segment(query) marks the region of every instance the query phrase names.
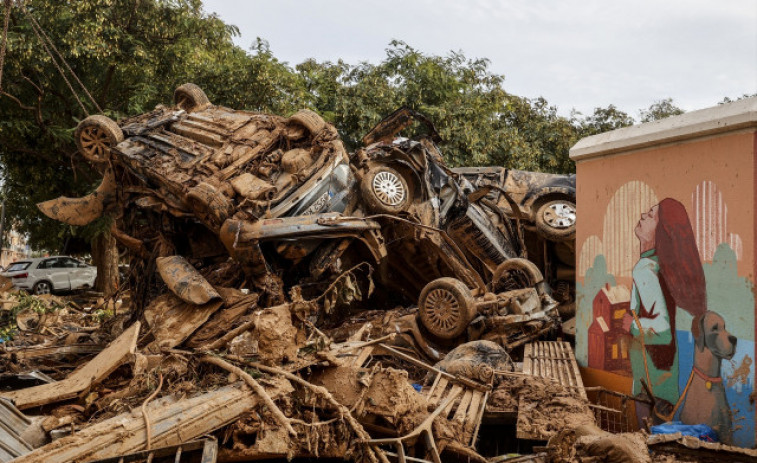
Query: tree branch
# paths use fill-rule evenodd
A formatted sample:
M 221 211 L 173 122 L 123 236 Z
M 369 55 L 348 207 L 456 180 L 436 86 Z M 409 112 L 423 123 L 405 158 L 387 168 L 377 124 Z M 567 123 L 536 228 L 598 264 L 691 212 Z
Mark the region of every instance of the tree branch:
M 12 95 L 4 91 L 0 91 L 0 95 L 6 96 L 7 97 L 14 101 L 20 108 L 25 110 L 36 111 L 36 108 L 32 106 L 27 106 L 22 103 L 19 99 Z

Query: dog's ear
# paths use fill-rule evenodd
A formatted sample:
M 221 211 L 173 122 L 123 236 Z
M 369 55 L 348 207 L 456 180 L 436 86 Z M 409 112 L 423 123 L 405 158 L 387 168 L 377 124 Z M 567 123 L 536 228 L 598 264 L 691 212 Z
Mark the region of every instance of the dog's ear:
M 694 317 L 692 321 L 691 331 L 694 338 L 696 347 L 699 351 L 703 351 L 705 346 L 705 335 L 704 324 L 705 314 L 701 314 Z

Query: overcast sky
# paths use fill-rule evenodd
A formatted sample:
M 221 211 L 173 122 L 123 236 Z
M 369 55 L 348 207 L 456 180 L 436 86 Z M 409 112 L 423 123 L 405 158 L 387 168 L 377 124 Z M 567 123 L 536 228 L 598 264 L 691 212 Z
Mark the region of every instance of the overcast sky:
M 614 104 L 638 119 L 638 111 L 659 99 L 673 97 L 674 103 L 688 111 L 713 106 L 725 98 L 757 93 L 757 0 L 384 0 L 204 0 L 206 12 L 215 12 L 226 22 L 238 26 L 242 35 L 235 42 L 247 50 L 258 36 L 268 41 L 275 56 L 293 66 L 310 57 L 321 61 L 342 59 L 349 63 L 382 61 L 390 40 L 399 39 L 426 54 L 447 54 L 450 50 L 461 51 L 469 58 L 489 58 L 492 72 L 505 75 L 505 90 L 526 97 L 542 96 L 566 115 L 573 108 L 587 115 L 594 107 Z

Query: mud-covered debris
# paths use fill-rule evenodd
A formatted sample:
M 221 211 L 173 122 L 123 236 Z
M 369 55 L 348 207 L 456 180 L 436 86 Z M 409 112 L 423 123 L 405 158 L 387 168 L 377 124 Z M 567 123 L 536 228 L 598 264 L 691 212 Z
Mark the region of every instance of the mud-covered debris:
M 569 423 L 594 422 L 585 400 L 550 380 L 534 378 L 516 370 L 521 345 L 554 333 L 560 322 L 557 306 L 571 297 L 555 299 L 549 285 L 556 275 L 545 275 L 529 255 L 520 218 L 509 215 L 481 189 L 445 166 L 433 124 L 420 114 L 403 108 L 391 115 L 365 137 L 365 145 L 349 155 L 334 126 L 309 109 L 286 117 L 234 110 L 213 105 L 198 86 L 186 83 L 176 90 L 174 105 L 116 122 L 99 115 L 83 120 L 76 133 L 82 155 L 103 174 L 103 183 L 93 194 L 81 199 L 60 198 L 39 205 L 44 214 L 68 223 L 86 223 L 106 215 L 113 219 L 111 232 L 129 258 L 128 311 L 103 303 L 93 310 L 74 310 L 81 318 L 100 313 L 94 323 L 64 330 L 65 312 L 48 322 L 15 312 L 13 320 L 25 334 L 40 326 L 39 338 L 25 338 L 26 346 L 40 340 L 49 349 L 84 345 L 102 348 L 121 335 L 132 340 L 125 352 L 102 351 L 94 360 L 78 357 L 64 367 L 40 362 L 63 386 L 108 355 L 108 375 L 100 371 L 51 401 L 25 403 L 26 409 L 43 417 L 48 435 L 61 438 L 26 455 L 22 461 L 90 461 L 184 443 L 209 434 L 218 440 L 218 457 L 225 461 L 267 458 L 330 458 L 376 463 L 412 456 L 417 461 L 487 461 L 478 451 L 484 410 L 510 399 L 523 415 L 517 427 L 544 440 Z M 13 372 L 31 366 L 7 350 L 0 358 Z M 418 120 L 428 131 L 412 140 L 398 135 Z M 107 150 L 92 151 L 82 136 L 108 140 Z M 15 397 L 29 396 L 34 387 L 8 392 Z

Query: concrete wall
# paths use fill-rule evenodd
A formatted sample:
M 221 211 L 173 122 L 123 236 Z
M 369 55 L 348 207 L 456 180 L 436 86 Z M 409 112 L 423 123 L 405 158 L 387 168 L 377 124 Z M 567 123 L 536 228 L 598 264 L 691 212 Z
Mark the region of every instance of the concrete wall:
M 645 380 L 655 396 L 677 406 L 674 418 L 693 423 L 705 422 L 717 429 L 723 441 L 746 447 L 755 445 L 755 406 L 749 402 L 755 380 L 755 306 L 754 285 L 757 261 L 755 241 L 757 190 L 757 97 L 582 139 L 571 149 L 571 156 L 577 166 L 577 356 L 588 378 L 596 378 L 622 392 L 641 394 Z M 597 319 L 601 290 L 627 295 L 629 310 L 602 311 L 609 320 Z M 640 416 L 650 412 L 642 407 L 637 410 Z

